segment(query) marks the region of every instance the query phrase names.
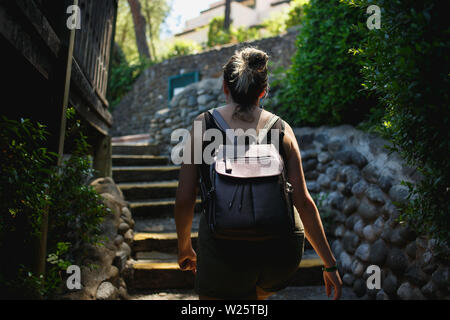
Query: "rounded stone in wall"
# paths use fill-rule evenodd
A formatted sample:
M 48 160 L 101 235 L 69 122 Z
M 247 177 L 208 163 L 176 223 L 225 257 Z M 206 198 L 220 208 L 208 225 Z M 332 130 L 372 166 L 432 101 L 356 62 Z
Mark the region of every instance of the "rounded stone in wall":
M 362 168 L 367 165 L 368 161 L 366 157 L 359 152 L 355 150 L 351 152 L 351 162 L 357 166 L 358 168 Z
M 430 299 L 435 299 L 439 290 L 439 289 L 436 284 L 432 281 L 430 281 L 420 289 L 423 295 Z
M 118 298 L 118 289 L 115 287 L 109 282 L 105 282 L 101 283 L 97 290 L 96 297 L 97 300 L 117 300 Z
M 411 229 L 404 223 L 402 223 L 396 227 L 392 233 L 390 238 L 390 242 L 398 246 L 402 246 L 406 244 L 406 243 L 415 239 L 415 232 Z
M 385 196 L 383 192 L 377 185 L 372 184 L 368 186 L 365 193 L 366 195 L 369 200 L 377 205 L 383 205 L 385 202 Z
M 382 289 L 378 291 L 376 295 L 376 300 L 390 300 L 389 296 L 386 292 L 385 293 L 383 289 Z
M 343 248 L 341 243 L 342 242 L 338 240 L 334 240 L 331 247 L 332 251 L 335 256 L 340 256 L 340 255 L 344 249 Z
M 393 231 L 392 228 L 391 229 L 388 225 L 386 226 L 385 226 L 380 236 L 380 238 L 386 241 L 386 242 L 390 242 L 390 238 Z
M 365 225 L 362 219 L 358 216 L 357 216 L 356 220 L 353 226 L 353 230 L 358 236 L 363 237 L 363 229 Z
M 306 150 L 301 152 L 301 156 L 302 160 L 303 161 L 311 159 L 313 159 L 317 160 L 317 151 L 313 149 L 308 149 Z M 317 165 L 317 162 L 316 163 Z
M 350 197 L 352 198 L 347 199 L 344 201 L 343 212 L 344 214 L 349 215 L 353 214 L 358 208 L 359 204 L 359 200 L 355 197 Z
M 328 135 L 323 133 L 322 133 L 315 135 L 315 142 L 316 142 L 322 145 L 326 145 L 325 146 L 329 143 L 330 139 Z
M 338 151 L 333 154 L 334 159 L 342 164 L 351 164 L 352 162 L 352 151 L 350 150 L 340 150 L 342 151 Z
M 358 296 L 356 297 L 362 297 L 366 293 L 367 287 L 366 282 L 362 279 L 359 278 L 354 281 L 353 288 L 354 293 Z
M 379 237 L 382 232 L 384 228 L 384 220 L 382 216 L 379 216 L 375 221 L 373 224 L 374 232 L 375 232 L 377 237 Z
M 385 292 L 391 296 L 395 296 L 397 291 L 398 286 L 398 282 L 397 278 L 393 273 L 389 273 L 384 279 L 382 283 L 382 287 Z
M 365 243 L 363 243 L 356 249 L 355 256 L 357 257 L 363 261 L 366 262 L 369 260 L 370 252 L 370 248 L 369 244 Z
M 379 214 L 379 211 L 377 207 L 372 204 L 365 198 L 363 198 L 358 208 L 358 214 L 366 221 L 371 221 L 377 218 Z
M 320 187 L 318 183 L 314 181 L 310 181 L 312 182 L 307 182 L 307 187 L 309 192 L 312 193 L 319 193 L 320 191 Z
M 390 188 L 389 193 L 390 198 L 395 202 L 397 202 L 401 204 L 405 204 L 408 202 L 409 188 L 403 185 L 395 185 Z
M 420 287 L 426 284 L 429 279 L 429 276 L 424 273 L 417 265 L 418 264 L 414 263 L 410 265 L 409 265 L 407 269 L 406 268 L 405 276 L 406 278 L 410 283 Z
M 348 230 L 352 230 L 356 222 L 360 220 L 359 216 L 355 215 L 350 215 L 352 216 L 347 217 L 345 221 L 345 226 Z M 356 235 L 360 236 L 359 234 Z
M 403 274 L 406 269 L 408 266 L 408 260 L 405 253 L 401 250 L 397 248 L 393 247 L 389 252 L 387 256 L 387 260 L 386 263 L 387 265 L 394 273 L 399 274 Z
M 358 246 L 359 242 L 359 236 L 354 233 L 350 231 L 346 231 L 343 237 L 342 243 L 345 250 L 350 253 L 354 253 Z
M 187 100 L 187 106 L 190 107 L 195 107 L 197 104 L 197 99 L 195 95 L 190 95 Z
M 361 198 L 364 196 L 366 191 L 368 187 L 368 184 L 363 180 L 361 180 L 355 184 L 352 188 L 352 192 L 356 197 Z
M 372 264 L 379 265 L 383 265 L 388 253 L 388 248 L 384 240 L 382 239 L 378 239 L 378 240 L 374 242 L 371 246 L 370 250 L 369 259 L 368 261 Z
M 371 243 L 375 241 L 377 239 L 377 235 L 375 231 L 373 226 L 369 224 L 370 225 L 365 226 L 363 230 L 363 235 L 365 239 Z
M 328 152 L 321 152 L 319 153 L 317 158 L 320 163 L 324 163 L 325 164 L 331 161 L 332 158 Z
M 450 268 L 447 266 L 441 266 L 433 272 L 432 277 L 433 282 L 441 289 L 448 289 L 450 285 Z
M 344 251 L 340 254 L 339 258 L 338 265 L 342 270 L 340 270 L 341 274 L 342 273 L 347 272 L 351 272 L 352 259 L 351 258 L 349 254 L 345 251 Z M 341 272 L 341 271 L 345 271 L 344 272 Z
M 361 170 L 362 175 L 366 181 L 370 183 L 375 184 L 377 183 L 380 176 L 379 171 L 379 170 L 374 164 L 370 163 L 369 163 Z
M 337 139 L 333 139 L 328 143 L 327 148 L 330 153 L 333 154 L 339 151 L 343 148 L 343 143 L 341 140 Z
M 343 195 L 347 197 L 351 197 L 353 195 L 351 191 L 352 187 L 353 187 L 353 183 L 352 182 L 349 182 L 345 183 L 345 186 L 343 190 L 341 191 Z
M 320 174 L 317 180 L 317 183 L 323 188 L 328 188 L 330 185 L 331 180 L 330 180 L 328 176 L 324 174 Z
M 340 226 L 336 227 L 335 232 L 334 231 L 335 236 L 339 238 L 343 236 L 345 231 L 345 229 L 342 225 L 338 225 Z
M 397 293 L 398 297 L 403 300 L 424 300 L 425 298 L 418 287 L 412 286 L 409 282 L 405 282 L 398 288 Z
M 384 192 L 388 193 L 391 187 L 392 187 L 393 179 L 392 177 L 388 176 L 380 176 L 378 180 L 378 185 Z
M 359 169 L 354 165 L 348 165 L 341 167 L 339 170 L 339 175 L 345 177 L 345 181 L 348 182 L 352 182 L 350 183 L 355 184 L 361 180 L 361 175 Z
M 332 208 L 342 211 L 345 198 L 343 197 L 341 193 L 335 191 L 331 193 L 330 193 L 328 197 L 328 200 Z
M 413 241 L 407 245 L 405 249 L 405 251 L 407 254 L 411 259 L 415 259 L 416 257 L 417 252 L 416 241 Z
M 364 269 L 364 264 L 361 263 L 358 259 L 354 259 L 351 267 L 353 275 L 355 275 L 355 277 L 360 277 L 363 275 L 365 268 Z
M 308 172 L 314 170 L 317 166 L 317 160 L 315 159 L 307 159 L 302 161 L 302 165 L 304 172 Z
M 343 277 L 342 279 L 343 283 L 347 286 L 352 286 L 355 280 L 355 278 L 352 274 L 348 273 L 346 273 Z

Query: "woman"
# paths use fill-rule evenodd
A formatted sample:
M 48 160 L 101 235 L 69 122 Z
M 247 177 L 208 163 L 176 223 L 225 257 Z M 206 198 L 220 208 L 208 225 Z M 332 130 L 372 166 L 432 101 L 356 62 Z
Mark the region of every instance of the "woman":
M 326 238 L 318 210 L 306 187 L 299 147 L 292 129 L 288 124 L 284 122 L 285 134 L 280 144 L 284 154 L 285 165 L 288 173 L 288 179 L 294 190 L 292 197 L 295 211 L 295 231 L 284 238 L 260 241 L 226 240 L 213 237 L 206 221 L 206 217 L 202 215 L 200 222 L 197 254 L 193 249 L 191 239 L 191 230 L 199 178 L 199 166 L 194 164 L 182 164 L 176 198 L 175 216 L 178 238 L 178 261 L 182 270 L 190 270 L 196 273 L 196 289 L 200 299 L 265 299 L 288 285 L 290 277 L 296 272 L 302 256 L 305 236 L 323 261 L 325 267 L 323 274 L 327 296 L 334 288 L 334 299 L 340 299 L 342 282 L 336 267 L 336 262 Z M 268 91 L 268 54 L 254 48 L 244 48 L 233 55 L 224 67 L 224 75 L 223 88 L 227 101 L 226 105 L 216 109 L 232 129 L 261 129 L 273 114 L 259 107 L 260 100 Z M 203 132 L 211 120 L 208 113 L 199 116 L 196 120 L 203 122 Z M 199 135 L 186 145 L 194 150 L 194 140 L 202 140 Z

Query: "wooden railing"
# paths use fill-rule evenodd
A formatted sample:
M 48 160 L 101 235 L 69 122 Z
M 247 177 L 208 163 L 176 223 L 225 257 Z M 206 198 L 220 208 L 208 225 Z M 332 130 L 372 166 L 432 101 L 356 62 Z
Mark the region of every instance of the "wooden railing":
M 81 10 L 81 30 L 77 30 L 74 51 L 74 57 L 100 98 L 106 102 L 106 97 L 111 46 L 117 7 L 117 0 L 79 0 L 79 6 Z

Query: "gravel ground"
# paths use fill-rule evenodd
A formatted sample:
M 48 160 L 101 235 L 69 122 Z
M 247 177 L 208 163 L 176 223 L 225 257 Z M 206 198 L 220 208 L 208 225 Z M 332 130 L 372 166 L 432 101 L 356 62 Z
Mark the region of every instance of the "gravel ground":
M 322 286 L 314 286 L 310 287 L 289 287 L 270 297 L 269 300 L 329 300 L 325 293 L 325 288 Z M 150 292 L 132 295 L 131 300 L 198 300 L 198 296 L 193 291 L 183 290 L 165 290 L 167 291 Z M 343 288 L 341 300 L 358 300 L 358 299 L 350 288 Z

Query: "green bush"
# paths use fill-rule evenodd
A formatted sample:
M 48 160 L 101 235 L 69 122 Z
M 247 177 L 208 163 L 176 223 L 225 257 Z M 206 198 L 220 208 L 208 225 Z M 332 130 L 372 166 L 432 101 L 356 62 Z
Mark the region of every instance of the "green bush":
M 450 86 L 449 72 L 450 68 L 450 31 L 446 8 L 443 2 L 432 0 L 411 1 L 403 0 L 381 0 L 373 1 L 360 0 L 348 2 L 364 13 L 370 4 L 377 4 L 381 9 L 381 29 L 368 30 L 360 51 L 364 64 L 363 72 L 365 81 L 364 85 L 378 95 L 386 109 L 385 124 L 385 131 L 394 144 L 394 149 L 412 166 L 417 167 L 423 175 L 423 179 L 415 185 L 409 184 L 411 204 L 404 209 L 402 217 L 413 225 L 419 233 L 429 235 L 448 245 L 450 232 L 450 202 L 449 191 L 450 165 L 448 161 L 450 116 L 449 90 Z
M 249 28 L 243 27 L 233 28 L 232 26 L 231 30 L 233 41 L 239 43 L 255 40 L 259 39 L 261 38 L 260 34 L 260 30 L 258 28 L 254 27 Z
M 212 47 L 229 43 L 232 41 L 232 36 L 230 32 L 228 32 L 224 31 L 224 20 L 225 20 L 223 16 L 219 16 L 221 17 L 216 17 L 211 20 L 208 27 L 208 36 L 207 47 Z
M 107 98 L 110 104 L 110 111 L 112 111 L 116 105 L 120 103 L 121 99 L 131 90 L 133 84 L 140 74 L 144 70 L 153 64 L 153 62 L 145 59 L 141 59 L 136 62 L 130 63 L 127 61 L 123 52 L 120 47 L 116 44 L 113 51 L 113 55 L 110 70 L 110 76 L 108 86 Z
M 366 118 L 373 104 L 362 89 L 362 76 L 360 70 L 360 57 L 348 51 L 353 48 L 358 46 L 366 34 L 354 26 L 361 20 L 363 12 L 338 1 L 311 0 L 304 8 L 305 14 L 296 44 L 298 49 L 292 60 L 292 65 L 285 76 L 274 85 L 280 87 L 277 96 L 279 102 L 276 111 L 286 118 L 294 125 L 335 125 L 345 123 L 355 124 Z
M 212 47 L 232 43 L 239 43 L 258 39 L 261 37 L 259 28 L 254 27 L 250 28 L 241 27 L 235 28 L 234 26 L 230 26 L 230 29 L 227 33 L 224 29 L 224 16 L 220 16 L 212 19 L 209 24 L 208 28 L 208 36 L 207 47 Z
M 196 42 L 183 39 L 176 39 L 170 46 L 168 50 L 166 58 L 169 59 L 174 57 L 187 55 L 196 54 L 202 51 L 202 47 L 198 44 Z
M 87 153 L 90 147 L 82 133 L 74 141 L 75 147 L 70 158 L 60 167 L 56 166 L 57 154 L 49 152 L 44 146 L 48 135 L 44 126 L 27 119 L 15 121 L 2 117 L 0 121 L 0 149 L 1 153 L 0 170 L 0 252 L 2 259 L 0 266 L 0 297 L 10 298 L 17 297 L 22 298 L 51 297 L 59 292 L 67 265 L 80 264 L 78 260 L 83 254 L 86 244 L 100 244 L 103 240 L 100 236 L 100 225 L 107 211 L 99 196 L 87 182 L 94 176 Z M 45 212 L 48 212 L 48 220 L 47 263 L 45 275 L 40 276 L 32 273 L 33 267 L 36 261 L 34 256 L 37 240 L 40 236 L 41 221 Z M 73 132 L 73 128 L 80 128 L 80 122 L 74 118 L 74 109 L 69 109 L 68 132 Z
M 295 26 L 300 25 L 304 16 L 304 5 L 308 3 L 310 1 L 308 0 L 295 0 L 291 2 L 289 10 L 287 14 L 288 15 L 287 19 L 285 23 L 286 24 L 286 28 L 289 28 Z

